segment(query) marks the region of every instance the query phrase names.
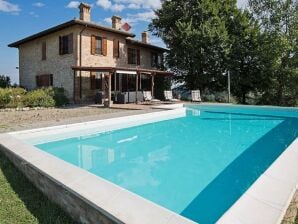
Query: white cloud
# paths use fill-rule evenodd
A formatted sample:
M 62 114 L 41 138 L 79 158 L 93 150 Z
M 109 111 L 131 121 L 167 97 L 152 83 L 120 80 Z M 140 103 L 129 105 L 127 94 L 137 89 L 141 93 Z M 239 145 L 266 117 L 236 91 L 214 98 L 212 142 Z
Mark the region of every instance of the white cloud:
M 107 17 L 109 18 L 105 18 L 104 21 L 105 23 L 109 24 L 113 23 L 112 22 L 111 18 Z
M 128 14 L 126 19 L 130 21 L 138 22 L 142 21 L 147 22 L 151 22 L 152 19 L 156 17 L 156 13 L 155 15 L 154 11 L 151 10 L 149 11 L 133 14 Z
M 78 8 L 80 4 L 80 2 L 78 1 L 70 1 L 68 5 L 67 4 L 66 8 Z
M 28 15 L 34 16 L 32 17 L 38 18 L 40 16 L 36 14 L 36 13 L 32 11 L 28 13 L 30 14 Z
M 140 5 L 133 3 L 132 3 L 128 5 L 128 8 L 131 9 L 140 9 Z
M 96 4 L 101 7 L 107 10 L 108 8 L 109 10 L 112 6 L 112 2 L 109 0 L 97 0 Z
M 21 11 L 20 7 L 16 4 L 13 4 L 9 2 L 4 0 L 0 0 L 0 11 L 6 12 L 10 12 L 16 14 Z
M 38 7 L 44 7 L 45 5 L 45 4 L 41 2 L 37 2 L 33 4 L 33 6 Z
M 96 5 L 99 5 L 97 6 L 101 7 L 106 10 L 110 10 L 116 12 L 120 12 L 126 8 L 127 7 L 123 4 L 117 4 L 119 3 L 113 4 L 111 0 L 97 0 Z
M 161 6 L 161 0 L 113 0 L 117 3 L 128 4 L 128 8 L 129 7 L 132 9 L 137 9 L 141 8 L 150 9 L 159 9 Z
M 122 4 L 115 4 L 111 6 L 111 10 L 117 12 L 121 12 L 124 8 L 125 10 L 125 6 Z

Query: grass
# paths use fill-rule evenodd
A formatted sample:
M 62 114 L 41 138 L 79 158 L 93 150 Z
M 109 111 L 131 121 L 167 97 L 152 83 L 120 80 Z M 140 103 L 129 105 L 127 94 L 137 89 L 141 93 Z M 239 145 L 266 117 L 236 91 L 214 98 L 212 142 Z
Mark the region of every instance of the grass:
M 4 155 L 0 153 L 0 224 L 32 224 L 36 223 L 45 224 L 65 224 L 76 223 L 56 205 L 54 204 L 35 187 L 28 180 Z M 298 224 L 298 214 L 297 216 L 294 224 Z
M 76 223 L 71 218 L 45 196 L 32 184 L 28 180 L 4 155 L 0 153 L 0 224 L 16 224 L 20 223 L 25 224 L 33 223 L 48 224 L 60 224 Z

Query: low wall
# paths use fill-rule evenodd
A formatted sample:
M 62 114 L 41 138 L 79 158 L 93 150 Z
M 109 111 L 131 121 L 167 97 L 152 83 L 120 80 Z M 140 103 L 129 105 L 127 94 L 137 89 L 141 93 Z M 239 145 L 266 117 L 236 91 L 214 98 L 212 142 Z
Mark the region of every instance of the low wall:
M 43 193 L 52 201 L 57 204 L 74 220 L 81 223 L 91 223 L 110 224 L 123 223 L 116 219 L 117 218 L 108 217 L 96 208 L 92 206 L 90 202 L 87 202 L 62 184 L 57 182 L 34 166 L 16 155 L 4 146 L 0 144 L 0 150 L 23 174 Z

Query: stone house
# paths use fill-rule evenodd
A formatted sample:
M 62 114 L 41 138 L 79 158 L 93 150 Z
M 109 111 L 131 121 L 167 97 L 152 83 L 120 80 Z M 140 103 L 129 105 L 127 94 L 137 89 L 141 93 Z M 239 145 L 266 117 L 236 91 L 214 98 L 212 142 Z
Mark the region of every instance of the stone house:
M 117 16 L 112 16 L 112 27 L 108 27 L 91 22 L 91 7 L 85 3 L 81 3 L 79 7 L 80 11 L 80 19 L 74 19 L 43 31 L 8 45 L 19 49 L 19 69 L 20 85 L 28 89 L 48 86 L 63 87 L 69 99 L 75 102 L 88 101 L 93 100 L 97 92 L 103 91 L 105 96 L 110 102 L 112 98 L 117 101 L 116 93 L 125 93 L 134 91 L 137 93 L 145 90 L 150 91 L 154 94 L 154 81 L 156 77 L 171 74 L 163 70 L 163 56 L 166 51 L 166 49 L 150 44 L 147 32 L 143 32 L 141 41 L 134 39 L 135 34 L 129 32 L 122 29 L 121 18 Z

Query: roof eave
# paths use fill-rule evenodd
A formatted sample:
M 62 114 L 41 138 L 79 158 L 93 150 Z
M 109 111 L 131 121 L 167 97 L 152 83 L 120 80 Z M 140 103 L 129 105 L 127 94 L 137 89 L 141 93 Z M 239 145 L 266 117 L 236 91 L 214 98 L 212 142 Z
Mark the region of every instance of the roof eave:
M 146 48 L 148 48 L 161 51 L 165 52 L 169 52 L 169 49 L 164 48 L 154 45 L 146 43 L 141 42 L 136 40 L 128 39 L 126 39 L 126 42 L 130 44 L 135 45 Z
M 135 37 L 135 34 L 126 32 L 119 30 L 115 30 L 115 29 L 103 26 L 93 23 L 82 21 L 83 20 L 74 19 L 51 28 L 45 30 L 25 38 L 18 41 L 12 43 L 7 46 L 9 47 L 13 47 L 17 48 L 22 44 L 27 43 L 25 42 L 31 41 L 44 36 L 61 30 L 74 25 L 80 25 L 98 29 L 103 30 L 108 32 L 117 33 L 121 35 L 123 35 L 127 37 Z

